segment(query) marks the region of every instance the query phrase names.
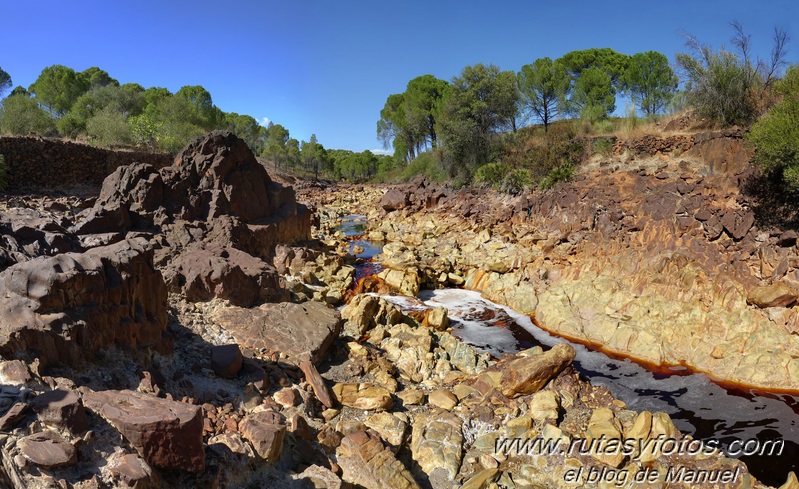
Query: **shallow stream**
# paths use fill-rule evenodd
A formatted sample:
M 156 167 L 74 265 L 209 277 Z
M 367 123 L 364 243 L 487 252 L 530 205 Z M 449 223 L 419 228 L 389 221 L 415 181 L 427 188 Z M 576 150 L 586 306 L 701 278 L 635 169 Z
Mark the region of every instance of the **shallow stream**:
M 627 359 L 614 358 L 579 344 L 569 342 L 576 350 L 575 368 L 595 385 L 607 387 L 615 397 L 625 402 L 629 409 L 667 412 L 682 432 L 707 442 L 712 440 L 730 456 L 744 461 L 752 474 L 765 484 L 779 487 L 784 483 L 789 472 L 799 470 L 799 397 L 784 395 L 757 393 L 721 387 L 704 375 L 681 370 L 655 372 Z M 547 349 L 560 342 L 568 341 L 550 334 L 535 325 L 530 318 L 507 307 L 482 298 L 478 292 L 459 289 L 423 290 L 418 298 L 429 306 L 445 306 L 448 310 L 453 334 L 482 352 L 488 352 L 495 356 L 515 352 L 538 345 Z M 384 296 L 406 310 L 417 306 L 412 299 L 395 296 Z M 369 258 L 379 253 L 380 245 L 359 240 L 352 242 L 373 252 Z M 347 228 L 342 225 L 342 229 L 348 236 L 361 235 Z M 357 222 L 364 216 L 354 216 L 345 222 Z M 753 454 L 742 453 L 741 445 L 748 447 Z M 742 444 L 755 438 L 759 443 Z M 781 453 L 777 454 L 780 445 L 779 440 L 783 440 Z

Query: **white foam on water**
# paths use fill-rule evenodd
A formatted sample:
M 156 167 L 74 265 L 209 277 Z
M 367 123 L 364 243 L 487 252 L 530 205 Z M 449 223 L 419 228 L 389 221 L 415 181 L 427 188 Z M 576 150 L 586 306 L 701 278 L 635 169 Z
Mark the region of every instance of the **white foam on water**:
M 760 396 L 748 397 L 733 394 L 712 382 L 707 376 L 700 374 L 658 376 L 632 361 L 613 359 L 600 352 L 590 350 L 585 346 L 569 342 L 576 350 L 575 366 L 589 377 L 592 384 L 606 387 L 618 398 L 624 401 L 630 409 L 666 412 L 674 417 L 675 423 L 680 430 L 706 437 L 734 436 L 740 438 L 754 438 L 763 430 L 775 430 L 774 435 L 799 444 L 799 417 L 784 400 Z M 469 316 L 475 309 L 486 308 L 504 311 L 543 345 L 550 346 L 566 341 L 550 334 L 534 325 L 530 318 L 507 307 L 484 299 L 478 292 L 456 289 L 445 289 L 432 291 L 424 291 L 419 295 L 425 303 L 431 306 L 442 305 L 448 309 L 450 317 L 460 321 L 454 332 L 465 341 L 495 354 L 517 351 L 516 342 L 508 329 L 486 326 L 479 321 L 468 320 L 461 322 L 458 316 Z

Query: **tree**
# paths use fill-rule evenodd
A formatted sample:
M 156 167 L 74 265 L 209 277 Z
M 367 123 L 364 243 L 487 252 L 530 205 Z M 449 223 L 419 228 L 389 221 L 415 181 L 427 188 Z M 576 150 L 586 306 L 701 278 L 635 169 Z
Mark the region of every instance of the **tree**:
M 437 79 L 432 75 L 427 74 L 413 79 L 408 84 L 404 96 L 404 102 L 406 107 L 405 114 L 410 131 L 417 137 L 424 135 L 424 143 L 429 143 L 433 149 L 437 146 L 437 135 L 436 131 L 437 123 L 443 108 L 443 101 L 449 89 L 449 83 L 444 80 Z
M 5 92 L 10 89 L 13 83 L 10 75 L 1 68 L 0 69 L 0 97 L 2 97 Z
M 285 167 L 289 166 L 289 155 L 288 144 L 290 136 L 289 131 L 279 124 L 275 124 L 270 121 L 265 131 L 265 137 L 264 148 L 261 155 L 272 161 L 276 168 Z
M 724 49 L 716 50 L 709 46 L 701 43 L 695 37 L 685 34 L 686 42 L 689 52 L 676 54 L 677 64 L 685 81 L 687 101 L 703 117 L 723 126 L 748 124 L 755 120 L 758 114 L 758 101 L 761 90 L 768 87 L 785 62 L 787 34 L 775 28 L 771 60 L 767 62 L 751 58 L 749 36 L 745 35 L 740 23 L 732 22 L 735 33 L 732 42 L 739 52 L 734 52 Z
M 377 123 L 377 129 L 378 139 L 382 140 L 384 148 L 388 148 L 390 143 L 394 148 L 395 154 L 409 160 L 414 159 L 420 144 L 422 136 L 419 131 L 408 123 L 407 110 L 405 99 L 405 93 L 389 95 L 386 103 L 380 113 L 381 118 Z
M 606 117 L 615 110 L 615 93 L 610 75 L 601 68 L 592 67 L 584 69 L 575 83 L 570 102 L 573 111 L 590 120 L 594 120 Z
M 465 67 L 460 76 L 453 78 L 451 95 L 447 99 L 441 124 L 441 131 L 447 150 L 449 171 L 452 176 L 459 175 L 467 178 L 474 169 L 488 161 L 491 150 L 492 135 L 509 127 L 516 116 L 518 96 L 516 91 L 515 74 L 511 72 L 500 72 L 499 68 L 493 65 L 478 64 Z
M 44 106 L 59 117 L 66 113 L 75 101 L 79 97 L 89 89 L 90 85 L 84 76 L 65 66 L 59 65 L 54 65 L 44 69 L 34 83 L 29 87 L 29 91 L 35 94 L 36 99 Z
M 775 92 L 783 97 L 782 101 L 771 109 L 769 113 L 753 126 L 747 137 L 755 149 L 754 161 L 760 165 L 766 173 L 779 175 L 788 190 L 793 193 L 799 193 L 799 66 L 792 66 L 787 72 L 784 78 L 775 83 Z
M 224 113 L 224 127 L 238 136 L 246 142 L 248 146 L 255 154 L 259 154 L 262 150 L 264 146 L 264 141 L 261 130 L 262 128 L 256 119 L 248 115 L 240 115 L 236 113 Z
M 69 111 L 58 120 L 58 130 L 63 136 L 74 137 L 81 133 L 86 132 L 87 121 L 99 112 L 105 109 L 119 113 L 122 119 L 126 120 L 130 117 L 140 115 L 145 107 L 145 102 L 143 91 L 139 91 L 134 87 L 109 84 L 93 88 L 79 97 L 73 104 Z M 106 116 L 108 121 L 110 116 Z
M 590 49 L 574 51 L 566 54 L 558 60 L 568 71 L 574 84 L 579 79 L 583 71 L 589 68 L 597 68 L 602 70 L 610 77 L 613 88 L 617 91 L 621 89 L 622 80 L 625 71 L 629 63 L 628 56 L 617 52 L 609 48 L 592 48 Z
M 676 91 L 678 84 L 678 79 L 669 65 L 667 57 L 659 52 L 649 51 L 641 53 L 637 53 L 631 57 L 623 79 L 624 85 L 631 98 L 645 115 L 652 116 L 663 110 L 667 105 Z
M 517 75 L 517 83 L 522 106 L 544 124 L 545 133 L 547 132 L 549 123 L 559 116 L 569 89 L 570 83 L 569 77 L 564 66 L 560 63 L 553 62 L 549 57 L 537 59 L 533 64 L 524 65 Z
M 44 135 L 49 135 L 55 131 L 55 122 L 50 114 L 43 110 L 35 100 L 25 95 L 13 95 L 4 99 L 0 107 L 0 133 L 8 133 L 18 135 L 24 135 L 32 132 Z
M 107 72 L 97 67 L 91 67 L 81 72 L 81 75 L 88 81 L 90 88 L 97 88 L 109 85 L 118 86 L 120 85 L 118 81 L 110 76 Z
M 175 97 L 181 98 L 187 101 L 192 110 L 187 114 L 188 120 L 186 121 L 210 131 L 224 120 L 224 115 L 213 103 L 210 93 L 201 86 L 198 85 L 194 86 L 185 86 L 176 92 Z
M 20 85 L 18 85 L 13 89 L 9 95 L 9 96 L 18 95 L 23 95 L 27 97 L 30 97 L 31 95 L 26 88 Z

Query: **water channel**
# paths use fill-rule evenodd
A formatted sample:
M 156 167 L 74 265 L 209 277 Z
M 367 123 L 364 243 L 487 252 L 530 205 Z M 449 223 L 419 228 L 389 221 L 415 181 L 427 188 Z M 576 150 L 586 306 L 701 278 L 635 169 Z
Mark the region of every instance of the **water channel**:
M 790 471 L 799 471 L 799 397 L 755 392 L 722 387 L 704 375 L 682 370 L 663 372 L 652 371 L 628 359 L 615 358 L 572 342 L 576 352 L 575 368 L 595 385 L 606 387 L 633 411 L 667 412 L 681 431 L 703 441 L 714 440 L 720 447 L 731 450 L 737 440 L 785 441 L 780 454 L 772 453 L 747 455 L 727 453 L 744 461 L 752 474 L 767 485 L 781 486 Z M 482 298 L 478 292 L 459 289 L 423 290 L 418 298 L 429 306 L 445 306 L 448 310 L 453 334 L 482 352 L 489 352 L 496 357 L 538 345 L 546 349 L 566 340 L 552 335 L 536 326 L 530 318 L 507 307 Z M 348 236 L 357 236 L 363 233 L 364 216 L 347 216 L 341 228 Z M 360 246 L 365 251 L 358 256 L 369 260 L 381 250 L 380 245 L 356 238 L 350 247 Z M 403 297 L 389 296 L 385 297 L 405 309 L 416 307 L 413 300 Z M 366 266 L 359 266 L 359 276 L 366 276 L 380 265 L 367 260 Z M 769 451 L 778 445 L 771 445 Z

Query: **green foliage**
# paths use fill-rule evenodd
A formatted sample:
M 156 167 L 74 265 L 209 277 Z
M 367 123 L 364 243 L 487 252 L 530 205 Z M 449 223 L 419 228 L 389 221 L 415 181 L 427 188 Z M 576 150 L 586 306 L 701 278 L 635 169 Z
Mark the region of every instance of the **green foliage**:
M 531 171 L 528 169 L 520 168 L 509 171 L 504 177 L 500 186 L 500 191 L 511 194 L 518 195 L 530 189 L 533 184 L 533 177 Z
M 475 172 L 473 182 L 480 186 L 492 187 L 498 189 L 509 169 L 506 165 L 500 162 L 488 163 L 479 167 Z
M 611 76 L 601 68 L 592 66 L 584 69 L 575 83 L 570 103 L 573 111 L 588 120 L 593 121 L 606 117 L 615 110 L 615 91 Z
M 565 67 L 559 62 L 553 62 L 549 57 L 537 59 L 533 64 L 524 65 L 517 75 L 517 83 L 522 106 L 533 114 L 544 126 L 545 131 L 548 131 L 549 123 L 557 118 L 560 114 L 570 87 L 570 80 Z
M 91 67 L 81 72 L 81 75 L 88 81 L 90 88 L 97 88 L 107 86 L 114 86 L 118 87 L 120 85 L 118 81 L 110 76 L 107 72 L 97 67 Z
M 35 94 L 37 101 L 57 115 L 60 116 L 66 113 L 77 99 L 90 88 L 89 81 L 80 73 L 76 73 L 73 69 L 60 65 L 54 65 L 44 69 L 34 83 L 29 87 L 29 91 Z
M 492 151 L 493 135 L 514 125 L 517 112 L 518 93 L 516 87 L 516 75 L 511 72 L 502 72 L 494 65 L 487 66 L 479 64 L 465 67 L 460 76 L 453 79 L 451 95 L 447 99 L 441 124 L 441 133 L 446 144 L 445 165 L 448 172 L 451 176 L 467 181 L 476 168 L 488 162 Z
M 419 175 L 424 175 L 434 182 L 442 182 L 447 180 L 448 175 L 441 170 L 441 156 L 440 151 L 428 151 L 420 154 L 404 168 L 401 174 L 401 180 L 408 181 Z M 466 182 L 452 182 L 457 186 Z
M 31 95 L 26 88 L 20 85 L 18 85 L 10 92 L 9 96 L 18 95 L 23 95 L 27 97 L 30 97 Z
M 708 47 L 704 46 L 693 56 L 686 53 L 678 53 L 676 58 L 686 77 L 686 91 L 689 104 L 697 110 L 699 115 L 723 126 L 749 123 L 755 118 L 757 107 L 752 91 L 756 80 L 752 78 L 751 69 L 734 53 L 725 50 L 715 51 Z
M 575 172 L 573 164 L 570 162 L 564 162 L 553 168 L 539 183 L 539 188 L 545 190 L 554 187 L 557 183 L 571 180 Z
M 55 122 L 51 115 L 41 108 L 35 100 L 25 95 L 15 95 L 5 98 L 0 106 L 0 133 L 5 133 L 17 135 L 24 135 L 30 133 L 35 133 L 43 135 L 49 135 L 55 132 Z
M 224 113 L 224 128 L 234 133 L 245 141 L 250 149 L 256 154 L 260 153 L 264 150 L 266 135 L 266 128 L 260 125 L 256 119 L 248 115 L 240 115 L 236 113 Z
M 612 152 L 614 144 L 614 138 L 608 137 L 600 137 L 592 140 L 591 144 L 591 148 L 593 153 L 604 157 L 608 157 L 612 155 Z
M 110 106 L 107 106 L 99 111 L 87 120 L 86 125 L 86 132 L 89 136 L 93 144 L 106 147 L 112 146 L 127 145 L 131 144 L 134 139 L 131 126 L 127 123 L 127 119 L 124 114 Z
M 7 72 L 0 68 L 0 97 L 2 97 L 5 92 L 10 89 L 13 83 L 11 77 Z
M 772 108 L 768 115 L 763 118 L 754 125 L 748 135 L 748 139 L 755 149 L 754 161 L 760 165 L 766 173 L 775 173 L 780 174 L 787 189 L 793 193 L 799 193 L 799 66 L 793 66 L 787 72 L 784 78 L 776 84 L 775 91 L 784 99 Z
M 617 52 L 609 48 L 592 48 L 590 49 L 573 51 L 566 54 L 557 61 L 568 70 L 574 83 L 582 77 L 583 72 L 587 69 L 592 68 L 600 70 L 609 76 L 614 93 L 620 91 L 623 85 L 623 80 L 625 72 L 629 65 L 629 56 Z
M 638 53 L 629 58 L 629 63 L 623 78 L 623 83 L 627 92 L 643 113 L 648 116 L 656 115 L 666 107 L 677 88 L 678 81 L 665 55 L 654 51 L 648 51 L 642 53 Z
M 377 135 L 387 149 L 391 144 L 395 150 L 395 155 L 410 160 L 427 147 L 436 148 L 438 141 L 438 121 L 441 115 L 444 103 L 449 91 L 449 85 L 446 81 L 438 79 L 431 75 L 424 75 L 411 80 L 402 94 L 393 94 L 389 96 L 380 114 L 381 117 L 377 124 Z
M 156 145 L 156 136 L 160 129 L 158 124 L 147 114 L 139 114 L 141 115 L 129 117 L 127 123 L 130 127 L 132 142 L 137 146 L 151 149 L 155 149 Z
M 58 120 L 57 127 L 62 136 L 74 137 L 87 131 L 87 121 L 100 111 L 107 109 L 111 112 L 118 112 L 124 119 L 141 114 L 145 107 L 146 102 L 142 92 L 126 85 L 122 87 L 112 84 L 106 84 L 89 90 L 75 101 L 68 112 Z

